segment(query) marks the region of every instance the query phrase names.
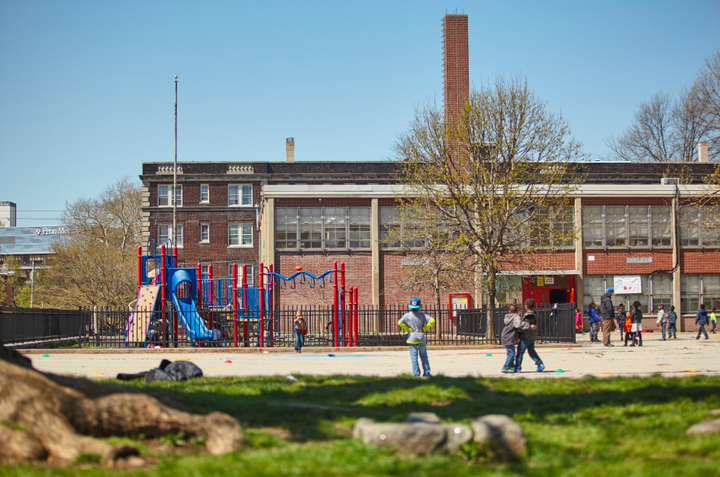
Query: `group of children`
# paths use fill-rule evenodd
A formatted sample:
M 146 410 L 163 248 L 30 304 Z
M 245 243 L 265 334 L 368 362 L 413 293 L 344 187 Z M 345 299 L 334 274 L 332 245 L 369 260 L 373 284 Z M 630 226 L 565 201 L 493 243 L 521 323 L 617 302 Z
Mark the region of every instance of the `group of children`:
M 511 305 L 504 320 L 504 327 L 501 333 L 501 345 L 505 345 L 507 352 L 507 356 L 506 361 L 502 369 L 502 373 L 521 373 L 523 357 L 526 350 L 535 363 L 537 372 L 541 372 L 546 368 L 535 350 L 535 341 L 537 334 L 537 320 L 534 315 L 535 301 L 530 298 L 525 301 L 525 310 L 522 318 L 518 312 L 518 307 L 515 305 Z M 517 354 L 516 351 L 516 342 L 517 344 Z

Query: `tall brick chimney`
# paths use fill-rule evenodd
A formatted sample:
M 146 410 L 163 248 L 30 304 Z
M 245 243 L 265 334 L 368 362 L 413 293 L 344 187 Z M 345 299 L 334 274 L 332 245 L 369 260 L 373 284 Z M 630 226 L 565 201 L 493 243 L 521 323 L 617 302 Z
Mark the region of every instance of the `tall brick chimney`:
M 468 43 L 468 16 L 463 14 L 448 14 L 443 17 L 443 52 L 444 74 L 444 98 L 445 120 L 448 125 L 457 121 L 460 111 L 469 95 L 469 66 Z
M 708 142 L 704 141 L 702 141 L 698 143 L 698 162 L 708 162 L 709 159 L 708 154 Z
M 294 138 L 287 138 L 286 141 L 286 162 L 294 162 Z

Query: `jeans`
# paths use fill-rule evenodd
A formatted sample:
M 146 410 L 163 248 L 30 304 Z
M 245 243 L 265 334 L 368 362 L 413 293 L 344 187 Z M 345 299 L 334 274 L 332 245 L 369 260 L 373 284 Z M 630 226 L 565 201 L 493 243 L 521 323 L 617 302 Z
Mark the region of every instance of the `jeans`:
M 533 360 L 538 367 L 541 363 L 542 365 L 542 361 L 535 350 L 534 345 L 535 341 L 520 335 L 518 339 L 519 342 L 516 360 L 516 368 L 521 368 L 523 357 L 526 349 L 529 355 Z
M 663 321 L 662 323 L 661 321 L 661 327 L 662 339 L 664 340 L 666 339 L 667 323 Z
M 668 323 L 668 338 L 677 338 L 677 330 L 676 323 Z
M 716 329 L 717 322 L 712 322 L 712 326 L 711 331 L 713 334 L 715 331 L 715 327 Z
M 595 341 L 599 341 L 598 340 L 599 322 L 589 323 L 590 327 L 590 336 L 591 342 Z
M 420 372 L 420 368 L 418 364 L 418 354 L 422 363 L 423 371 L 423 375 L 429 375 L 431 371 L 427 354 L 426 343 L 418 343 L 416 344 L 408 343 L 409 347 L 413 375 L 417 377 L 421 376 Z
M 624 337 L 624 319 L 622 320 L 616 320 L 617 326 L 617 328 L 620 332 L 620 340 L 623 341 Z
M 507 355 L 506 361 L 503 367 L 503 371 L 507 370 L 514 367 L 515 363 L 516 354 L 514 345 L 506 345 Z
M 304 339 L 305 337 L 300 330 L 294 330 L 293 335 L 294 333 L 295 351 L 301 352 L 301 350 L 304 344 Z
M 698 334 L 696 339 L 699 339 L 701 335 L 701 333 L 704 334 L 706 339 L 710 339 L 709 338 L 707 331 L 705 330 L 705 326 L 704 324 L 700 324 L 699 327 Z

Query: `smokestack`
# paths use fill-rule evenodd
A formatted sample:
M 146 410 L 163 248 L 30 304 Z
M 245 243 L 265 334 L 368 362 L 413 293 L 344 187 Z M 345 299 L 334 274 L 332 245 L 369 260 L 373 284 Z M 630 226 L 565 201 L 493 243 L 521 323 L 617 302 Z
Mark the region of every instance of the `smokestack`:
M 294 138 L 287 138 L 286 141 L 286 162 L 294 162 Z
M 698 143 L 698 162 L 708 162 L 709 158 L 708 157 L 708 142 L 704 141 Z
M 450 126 L 457 122 L 461 109 L 469 96 L 469 65 L 468 42 L 468 16 L 460 14 L 447 14 L 443 19 L 443 52 L 444 74 L 444 103 L 446 123 Z

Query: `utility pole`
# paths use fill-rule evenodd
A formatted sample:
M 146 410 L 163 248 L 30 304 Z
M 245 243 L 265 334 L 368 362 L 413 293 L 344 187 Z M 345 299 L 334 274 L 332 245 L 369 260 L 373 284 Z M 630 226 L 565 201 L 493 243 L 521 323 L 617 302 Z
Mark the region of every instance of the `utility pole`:
M 33 308 L 34 286 L 34 280 L 35 264 L 35 260 L 33 259 L 30 261 L 32 262 L 31 279 L 31 295 L 30 308 Z
M 177 186 L 177 109 L 178 87 L 178 77 L 176 74 L 175 79 L 175 127 L 174 150 L 173 186 L 172 195 L 173 217 L 172 231 L 170 235 L 172 242 L 172 246 L 176 246 L 176 208 Z

